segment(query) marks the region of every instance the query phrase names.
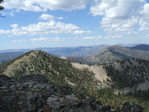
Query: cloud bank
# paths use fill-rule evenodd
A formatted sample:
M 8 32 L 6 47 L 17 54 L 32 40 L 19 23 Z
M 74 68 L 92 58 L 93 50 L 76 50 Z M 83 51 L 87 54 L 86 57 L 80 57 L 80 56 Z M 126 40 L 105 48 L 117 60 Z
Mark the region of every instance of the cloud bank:
M 8 9 L 15 9 L 28 11 L 41 12 L 41 11 L 54 10 L 60 9 L 61 10 L 67 10 L 82 9 L 86 8 L 86 4 L 96 1 L 94 0 L 12 0 L 14 1 L 10 0 L 5 0 L 5 2 L 3 6 Z
M 46 14 L 42 14 L 39 18 L 43 19 L 44 20 L 48 20 L 43 22 L 39 22 L 36 24 L 31 24 L 27 26 L 21 26 L 21 28 L 18 24 L 14 24 L 10 25 L 12 28 L 12 30 L 6 30 L 0 29 L 0 35 L 5 34 L 12 35 L 10 36 L 15 36 L 32 35 L 40 35 L 57 34 L 88 34 L 93 32 L 89 31 L 80 30 L 80 27 L 77 26 L 73 24 L 68 24 L 64 23 L 54 20 L 54 18 L 57 18 L 51 15 Z M 61 19 L 63 17 L 57 17 Z
M 137 34 L 138 32 L 145 31 L 149 32 L 149 2 L 148 4 L 146 0 L 12 0 L 5 0 L 4 4 L 2 5 L 7 9 L 11 9 L 28 11 L 39 12 L 45 12 L 48 10 L 62 10 L 67 11 L 85 9 L 87 6 L 90 7 L 90 14 L 93 16 L 98 16 L 102 18 L 100 22 L 99 27 L 103 28 L 109 35 Z M 76 34 L 87 34 L 92 32 L 90 31 L 86 31 L 82 30 L 77 26 L 73 24 L 68 24 L 56 21 L 54 20 L 57 19 L 63 19 L 63 17 L 54 17 L 53 15 L 45 14 L 40 15 L 40 19 L 48 21 L 46 22 L 40 22 L 36 24 L 32 24 L 27 26 L 18 27 L 20 26 L 16 24 L 12 25 L 11 24 L 12 30 L 0 30 L 0 34 L 7 34 L 9 33 L 16 36 L 17 35 L 29 35 L 48 34 L 58 34 L 62 33 L 67 34 L 67 33 Z
M 149 12 L 148 14 L 149 8 L 149 3 L 145 3 L 147 2 L 144 0 L 100 0 L 100 1 L 95 4 L 95 5 L 90 8 L 90 11 L 93 16 L 103 16 L 102 21 L 100 22 L 105 31 L 106 31 L 111 34 L 111 33 L 115 32 L 123 34 L 134 34 L 138 32 L 138 31 L 149 30 L 149 21 L 148 23 L 149 16 Z

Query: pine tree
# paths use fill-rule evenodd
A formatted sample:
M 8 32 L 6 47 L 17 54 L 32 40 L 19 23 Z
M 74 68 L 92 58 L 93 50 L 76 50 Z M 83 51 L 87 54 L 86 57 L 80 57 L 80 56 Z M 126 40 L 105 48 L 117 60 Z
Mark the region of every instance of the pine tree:
M 4 7 L 2 6 L 0 6 L 0 11 L 4 9 Z M 0 0 L 0 4 L 5 1 L 1 0 Z

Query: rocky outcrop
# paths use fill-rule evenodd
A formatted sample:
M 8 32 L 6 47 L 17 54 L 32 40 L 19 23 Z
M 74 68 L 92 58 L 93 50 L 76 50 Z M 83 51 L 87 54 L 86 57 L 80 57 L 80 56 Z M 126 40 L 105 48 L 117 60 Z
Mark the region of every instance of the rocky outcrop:
M 57 87 L 48 82 L 46 78 L 42 75 L 37 75 L 34 74 L 26 76 L 21 77 L 19 81 L 13 78 L 8 77 L 3 75 L 0 75 L 0 112 L 112 112 L 111 110 L 111 106 L 107 105 L 107 106 L 102 105 L 102 103 L 96 100 L 94 97 L 86 98 L 84 94 L 80 92 L 76 94 L 74 94 L 72 88 L 64 86 L 59 86 Z M 143 108 L 139 105 L 135 103 L 126 102 L 123 106 L 121 110 L 116 108 L 115 112 L 142 112 Z
M 143 108 L 137 103 L 131 102 L 125 102 L 123 105 L 123 106 L 121 110 L 123 112 L 143 112 Z

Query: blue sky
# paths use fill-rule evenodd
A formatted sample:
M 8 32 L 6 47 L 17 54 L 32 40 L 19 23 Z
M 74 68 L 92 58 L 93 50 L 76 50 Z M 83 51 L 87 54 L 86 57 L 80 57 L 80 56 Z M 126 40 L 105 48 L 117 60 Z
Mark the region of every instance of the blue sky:
M 45 47 L 59 47 L 82 46 L 90 46 L 104 44 L 113 45 L 122 43 L 123 44 L 136 43 L 140 43 L 149 44 L 149 1 L 145 0 L 12 0 L 4 0 L 4 4 L 0 4 L 6 8 L 0 12 L 0 14 L 6 18 L 0 18 L 0 50 L 7 49 L 13 49 Z

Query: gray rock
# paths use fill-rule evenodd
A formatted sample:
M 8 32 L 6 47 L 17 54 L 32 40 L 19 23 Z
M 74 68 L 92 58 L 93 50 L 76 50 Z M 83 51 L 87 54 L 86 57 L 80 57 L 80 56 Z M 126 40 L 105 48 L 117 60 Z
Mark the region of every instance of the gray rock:
M 6 86 L 2 86 L 1 85 L 0 90 L 4 90 L 9 88 Z
M 15 87 L 14 83 L 13 85 L 10 85 L 9 87 L 10 89 L 14 89 Z
M 2 101 L 5 103 L 11 103 L 16 101 L 18 99 L 14 96 L 5 96 Z
M 102 112 L 111 112 L 111 106 L 109 105 L 105 106 L 104 105 L 101 109 Z
M 123 105 L 122 109 L 120 110 L 123 112 L 143 112 L 144 109 L 142 109 L 144 108 L 137 103 L 135 102 L 125 102 Z

